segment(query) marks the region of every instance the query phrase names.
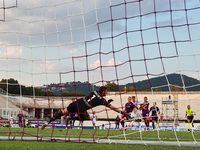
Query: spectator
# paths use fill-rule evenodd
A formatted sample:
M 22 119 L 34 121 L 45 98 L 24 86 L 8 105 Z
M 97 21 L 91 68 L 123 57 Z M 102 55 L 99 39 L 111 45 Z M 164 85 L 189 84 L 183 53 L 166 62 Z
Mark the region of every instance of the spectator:
M 118 114 L 115 120 L 116 128 L 117 129 L 119 129 L 119 125 L 120 121 L 119 115 Z

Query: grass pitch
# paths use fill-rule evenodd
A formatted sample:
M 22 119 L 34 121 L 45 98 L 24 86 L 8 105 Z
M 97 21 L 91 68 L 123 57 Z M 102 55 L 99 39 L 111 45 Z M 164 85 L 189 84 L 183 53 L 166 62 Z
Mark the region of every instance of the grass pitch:
M 199 148 L 187 147 L 178 147 L 160 146 L 153 146 L 137 145 L 119 144 L 100 144 L 82 143 L 75 143 L 67 142 L 69 143 L 59 142 L 46 142 L 28 141 L 0 141 L 0 149 L 5 150 L 47 150 L 61 150 L 65 149 L 74 150 L 107 150 L 105 149 L 112 150 L 118 150 L 122 149 L 131 150 L 137 149 L 138 150 L 142 150 L 146 149 L 151 150 L 199 150 Z
M 60 129 L 54 128 L 56 129 L 49 128 L 45 128 L 47 129 L 43 130 L 36 128 L 11 128 L 3 127 L 5 128 L 0 128 L 0 136 L 13 136 L 36 137 L 43 137 L 64 138 L 81 138 L 102 139 L 107 138 L 114 139 L 118 139 L 122 140 L 126 138 L 128 140 L 139 140 L 144 139 L 142 140 L 157 141 L 161 140 L 164 141 L 177 141 L 176 136 L 178 137 L 179 141 L 194 141 L 193 135 L 194 135 L 195 138 L 197 142 L 200 142 L 200 132 L 193 132 L 192 136 L 192 132 L 186 132 L 180 131 L 182 132 L 166 131 L 142 131 L 142 132 L 130 130 L 125 131 L 126 136 L 124 138 L 124 134 L 123 131 L 117 130 L 105 130 L 79 129 Z
M 125 131 L 126 137 L 122 131 L 118 130 L 99 130 L 83 129 L 85 130 L 79 129 L 55 129 L 47 128 L 43 130 L 36 128 L 6 128 L 1 127 L 0 130 L 0 136 L 23 137 L 21 136 L 28 137 L 43 137 L 62 138 L 67 139 L 71 138 L 100 139 L 108 139 L 106 138 L 121 140 L 125 140 L 125 138 L 128 140 L 135 140 L 158 141 L 160 140 L 165 141 L 176 141 L 176 134 L 180 142 L 181 141 L 194 141 L 193 137 L 191 132 L 176 132 L 170 131 L 159 131 L 161 132 L 153 131 L 144 131 L 142 132 L 129 130 Z M 99 149 L 136 149 L 138 150 L 147 148 L 151 150 L 152 149 L 194 149 L 200 149 L 196 148 L 184 147 L 184 148 L 164 146 L 151 146 L 139 145 L 117 144 L 106 144 L 84 143 L 62 142 L 49 142 L 27 141 L 19 141 L 11 140 L 9 141 L 0 141 L 0 149 L 7 149 L 11 150 L 24 149 L 52 149 L 54 150 L 66 148 L 69 149 L 86 149 L 90 150 Z M 200 132 L 193 132 L 194 136 L 197 142 L 200 142 Z

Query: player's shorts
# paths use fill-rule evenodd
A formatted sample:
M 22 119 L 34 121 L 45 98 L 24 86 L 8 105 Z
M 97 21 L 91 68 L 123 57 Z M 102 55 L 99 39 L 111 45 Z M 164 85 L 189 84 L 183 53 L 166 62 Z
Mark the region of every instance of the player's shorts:
M 145 119 L 149 117 L 149 112 L 142 112 L 142 116 L 144 120 Z
M 158 117 L 152 117 L 152 121 L 153 120 L 157 122 L 158 121 Z
M 187 120 L 190 120 L 191 123 L 193 120 L 193 116 L 187 116 Z
M 86 120 L 84 119 L 87 118 L 89 115 L 85 108 L 81 106 L 84 106 L 83 105 L 82 103 L 84 103 L 83 100 L 80 99 L 80 100 L 72 102 L 72 104 L 71 102 L 67 108 L 67 110 L 71 113 L 75 113 L 79 114 L 79 117 L 78 118 L 82 120 Z M 80 106 L 79 108 L 76 106 Z

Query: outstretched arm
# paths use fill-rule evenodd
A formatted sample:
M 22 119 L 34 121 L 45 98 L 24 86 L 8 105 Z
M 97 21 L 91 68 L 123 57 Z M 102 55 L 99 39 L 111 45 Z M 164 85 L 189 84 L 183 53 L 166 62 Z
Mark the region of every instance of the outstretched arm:
M 129 113 L 125 113 L 119 109 L 111 105 L 110 104 L 109 108 L 115 111 L 116 112 L 117 112 L 121 114 L 125 114 L 125 116 L 129 116 Z

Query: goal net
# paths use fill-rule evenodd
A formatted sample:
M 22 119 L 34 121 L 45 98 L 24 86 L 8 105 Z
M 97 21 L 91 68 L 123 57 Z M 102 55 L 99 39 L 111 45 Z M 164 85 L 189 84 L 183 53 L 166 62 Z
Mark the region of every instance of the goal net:
M 26 140 L 49 141 L 106 143 L 140 144 L 151 145 L 194 146 L 199 146 L 199 136 L 200 127 L 198 123 L 200 115 L 199 101 L 200 81 L 200 36 L 199 32 L 200 24 L 200 0 L 58 0 L 54 1 L 48 0 L 8 0 L 0 0 L 0 90 L 0 99 L 1 103 L 0 110 L 0 140 Z M 94 91 L 98 91 L 100 86 L 106 86 L 108 91 L 105 100 L 114 99 L 111 105 L 123 111 L 129 98 L 134 96 L 138 105 L 138 111 L 146 96 L 149 103 L 148 110 L 156 103 L 158 119 L 153 121 L 152 111 L 148 114 L 152 116 L 146 118 L 141 114 L 138 118 L 128 119 L 122 121 L 116 121 L 116 117 L 122 118 L 121 114 L 116 112 L 105 106 L 99 106 L 88 110 L 88 114 L 92 117 L 96 115 L 96 121 L 86 120 L 82 122 L 79 116 L 77 120 L 71 119 L 66 123 L 67 116 L 63 116 L 55 121 L 51 120 L 53 116 L 62 114 L 62 110 L 72 102 L 84 97 Z M 193 110 L 192 114 L 186 114 L 187 105 Z M 45 130 L 41 130 L 42 125 L 50 121 Z M 193 116 L 193 120 L 188 119 L 188 115 Z M 71 112 L 70 116 L 76 115 Z

